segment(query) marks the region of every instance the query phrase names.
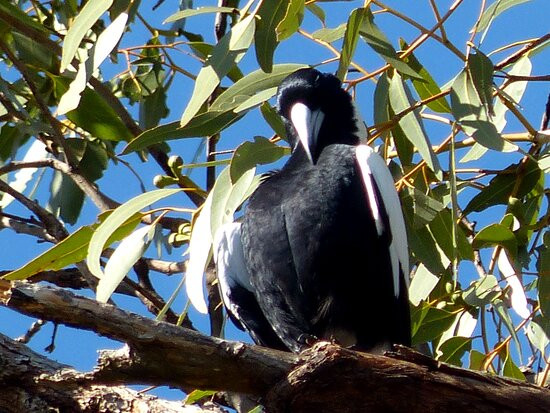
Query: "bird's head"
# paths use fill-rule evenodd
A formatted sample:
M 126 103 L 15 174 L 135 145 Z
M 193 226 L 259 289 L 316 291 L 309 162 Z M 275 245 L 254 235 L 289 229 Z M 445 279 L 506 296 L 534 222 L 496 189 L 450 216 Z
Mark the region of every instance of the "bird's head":
M 315 165 L 323 148 L 331 144 L 338 143 L 354 145 L 359 143 L 356 115 L 351 97 L 346 91 L 342 89 L 340 80 L 333 75 L 323 73 L 311 68 L 305 68 L 294 72 L 283 80 L 278 89 L 277 98 L 277 109 L 285 122 L 288 138 L 294 152 L 301 143 L 309 160 Z

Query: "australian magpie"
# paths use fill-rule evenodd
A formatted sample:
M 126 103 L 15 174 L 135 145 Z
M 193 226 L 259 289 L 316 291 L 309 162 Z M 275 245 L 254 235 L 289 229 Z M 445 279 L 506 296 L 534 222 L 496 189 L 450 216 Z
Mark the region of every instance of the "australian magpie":
M 285 123 L 292 154 L 281 170 L 268 174 L 250 198 L 241 223 L 228 224 L 218 231 L 214 241 L 214 251 L 223 301 L 232 319 L 249 332 L 255 341 L 266 346 L 299 352 L 317 340 L 326 339 L 364 351 L 382 352 L 396 343 L 410 345 L 410 320 L 408 298 L 409 261 L 406 232 L 401 207 L 392 177 L 383 158 L 361 141 L 360 131 L 365 129 L 360 124 L 350 95 L 344 90 L 337 77 L 310 68 L 299 70 L 288 76 L 278 88 L 277 109 Z

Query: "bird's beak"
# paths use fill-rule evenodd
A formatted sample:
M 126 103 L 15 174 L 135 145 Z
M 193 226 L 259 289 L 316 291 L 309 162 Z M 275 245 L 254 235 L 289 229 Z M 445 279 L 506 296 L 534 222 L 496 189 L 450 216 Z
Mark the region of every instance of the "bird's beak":
M 291 107 L 290 114 L 290 119 L 298 135 L 299 141 L 303 146 L 310 162 L 315 164 L 312 154 L 315 154 L 315 150 L 318 138 L 318 134 L 324 118 L 324 114 L 320 109 L 312 110 L 309 107 L 302 103 L 298 102 Z

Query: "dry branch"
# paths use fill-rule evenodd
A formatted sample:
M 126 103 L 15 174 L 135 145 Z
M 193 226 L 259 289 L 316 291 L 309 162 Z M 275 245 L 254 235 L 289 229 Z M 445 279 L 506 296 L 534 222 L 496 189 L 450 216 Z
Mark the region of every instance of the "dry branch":
M 320 343 L 304 353 L 297 355 L 214 338 L 166 323 L 158 322 L 80 297 L 61 289 L 23 283 L 0 282 L 0 303 L 15 310 L 29 315 L 88 330 L 126 343 L 127 347 L 117 351 L 103 352 L 97 367 L 93 372 L 77 374 L 79 385 L 160 384 L 184 388 L 199 388 L 234 391 L 263 397 L 269 412 L 343 412 L 347 411 L 436 412 L 462 412 L 472 410 L 503 413 L 514 412 L 550 412 L 550 391 L 527 383 L 454 367 L 403 350 L 388 357 L 359 353 L 326 343 Z

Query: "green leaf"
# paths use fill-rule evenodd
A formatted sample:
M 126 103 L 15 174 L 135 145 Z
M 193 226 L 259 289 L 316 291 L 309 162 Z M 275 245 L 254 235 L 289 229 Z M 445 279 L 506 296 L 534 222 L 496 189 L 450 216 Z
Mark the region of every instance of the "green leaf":
M 285 140 L 287 140 L 285 127 L 284 123 L 279 115 L 276 111 L 268 102 L 264 102 L 260 107 L 261 112 L 264 119 L 266 121 L 276 134 L 276 135 Z
M 422 308 L 413 310 L 411 317 L 412 321 L 412 341 L 414 345 L 432 341 L 441 336 L 452 324 L 456 318 L 456 314 L 445 310 L 427 306 L 423 306 Z
M 421 191 L 413 187 L 412 192 L 413 205 L 415 214 L 414 217 L 415 227 L 419 227 L 429 223 L 436 217 L 438 213 L 446 207 L 442 203 L 435 199 L 425 194 Z
M 407 139 L 415 146 L 422 157 L 430 168 L 436 175 L 440 179 L 442 179 L 442 171 L 438 160 L 432 148 L 424 129 L 422 120 L 417 109 L 404 115 L 399 121 L 399 125 L 406 134 Z M 412 106 L 414 102 L 401 76 L 396 73 L 390 81 L 389 96 L 391 107 L 396 114 L 404 111 Z
M 90 226 L 83 226 L 63 240 L 34 259 L 20 268 L 7 274 L 3 278 L 10 280 L 22 280 L 43 271 L 51 270 L 55 271 L 81 261 L 86 258 L 88 244 L 95 230 L 100 224 L 94 224 Z M 120 227 L 113 234 L 107 242 L 110 243 L 119 240 L 124 237 L 134 229 L 142 218 L 141 214 L 136 214 L 131 217 Z M 109 212 L 99 217 L 102 221 Z
M 317 17 L 323 26 L 325 25 L 326 21 L 326 15 L 323 9 L 316 4 L 314 3 L 310 3 L 306 5 L 306 7 L 313 15 Z
M 550 318 L 550 271 L 548 270 L 550 266 L 543 267 L 541 263 L 550 264 L 550 251 L 546 248 L 542 253 L 537 265 L 539 271 L 539 275 L 537 285 L 538 301 L 542 312 L 545 317 Z
M 529 340 L 541 353 L 545 354 L 546 348 L 550 342 L 550 319 L 547 318 L 540 315 L 536 315 L 529 324 L 527 328 L 527 336 Z
M 278 86 L 285 77 L 299 69 L 306 67 L 308 65 L 298 64 L 280 64 L 272 66 L 272 70 L 269 74 L 261 70 L 257 70 L 248 74 L 224 91 L 212 104 L 209 110 L 214 111 L 225 111 L 232 110 L 240 105 L 245 101 L 259 92 Z
M 233 13 L 238 11 L 238 9 L 231 7 L 222 7 L 206 6 L 204 7 L 199 7 L 196 9 L 187 9 L 179 11 L 173 14 L 164 21 L 163 24 L 170 23 L 179 20 L 198 15 L 210 13 Z
M 181 126 L 183 127 L 187 125 L 199 111 L 202 106 L 234 65 L 238 63 L 244 55 L 250 46 L 254 37 L 255 25 L 255 16 L 249 15 L 234 26 L 219 42 L 214 48 L 211 55 L 207 60 L 198 75 L 195 84 L 192 96 L 181 118 Z
M 49 71 L 53 72 L 58 70 L 57 66 L 58 60 L 57 56 L 54 51 L 47 48 L 40 44 L 35 40 L 27 36 L 16 31 L 12 32 L 13 41 L 18 53 L 18 58 L 29 65 L 42 68 Z
M 462 364 L 461 360 L 465 353 L 470 351 L 472 343 L 472 338 L 464 337 L 452 337 L 448 339 L 438 347 L 438 351 L 441 355 L 437 357 L 438 361 L 449 363 L 460 367 Z
M 289 153 L 289 150 L 273 143 L 269 140 L 260 136 L 256 136 L 253 142 L 245 142 L 238 146 L 233 155 L 230 166 L 230 173 L 231 181 L 235 182 L 247 171 L 259 164 L 267 164 L 275 162 L 283 156 Z
M 53 212 L 55 215 L 60 217 L 69 224 L 74 225 L 78 219 L 85 197 L 82 191 L 68 176 L 58 171 L 54 171 L 50 187 L 50 197 L 47 204 L 47 209 Z
M 285 15 L 282 21 L 280 21 L 276 28 L 277 38 L 278 42 L 285 40 L 297 31 L 303 19 L 304 13 L 305 4 L 305 0 L 289 0 Z
M 420 263 L 414 274 L 409 289 L 409 299 L 411 303 L 415 306 L 419 305 L 421 301 L 426 300 L 439 281 L 439 277 L 433 274 L 421 263 Z
M 206 390 L 193 390 L 193 391 L 189 393 L 186 397 L 184 401 L 184 405 L 191 405 L 196 403 L 202 399 L 208 397 L 215 395 L 218 391 Z
M 518 353 L 521 357 L 522 352 L 521 349 L 521 345 L 518 338 L 516 333 L 514 324 L 510 316 L 507 305 L 501 299 L 497 299 L 492 303 L 493 307 L 498 315 L 500 320 L 501 320 L 508 330 L 513 339 L 515 344 L 517 348 Z
M 334 42 L 343 38 L 346 30 L 347 25 L 344 23 L 334 28 L 323 28 L 316 31 L 311 34 L 315 39 L 330 43 Z
M 99 280 L 96 290 L 96 300 L 105 304 L 136 262 L 140 259 L 151 242 L 155 229 L 155 225 L 147 225 L 138 229 L 123 239 L 113 252 L 106 264 L 104 274 Z
M 71 111 L 66 114 L 67 118 L 72 121 L 75 125 L 87 131 L 93 136 L 103 140 L 116 141 L 127 141 L 132 140 L 133 136 L 110 105 L 105 102 L 93 89 L 86 88 L 82 94 L 79 105 L 76 109 Z M 66 82 L 63 78 L 50 75 L 56 82 L 56 88 L 60 91 L 64 90 Z
M 337 71 L 336 76 L 342 81 L 344 81 L 350 63 L 353 57 L 359 37 L 359 31 L 363 23 L 365 16 L 367 16 L 367 9 L 359 8 L 352 11 L 347 21 L 345 34 Z
M 476 249 L 491 247 L 498 245 L 506 248 L 508 252 L 514 256 L 517 254 L 517 241 L 515 235 L 510 229 L 503 225 L 498 223 L 494 223 L 487 226 L 478 232 L 474 238 L 472 245 Z
M 472 198 L 464 210 L 464 215 L 474 211 L 479 212 L 483 211 L 491 206 L 500 204 L 504 205 L 508 204 L 511 195 L 515 188 L 516 182 L 518 178 L 517 173 L 517 169 L 518 165 L 512 165 L 503 171 L 508 173 L 499 174 L 493 178 L 485 188 Z M 521 199 L 534 189 L 539 183 L 541 172 L 536 162 L 529 160 L 525 166 L 525 171 L 514 197 Z
M 468 368 L 472 370 L 482 370 L 484 361 L 485 361 L 486 355 L 476 350 L 471 350 L 470 353 L 470 359 L 469 366 Z
M 502 88 L 501 89 L 512 102 L 520 102 L 523 95 L 526 89 L 528 82 L 517 81 L 506 84 L 506 87 Z M 502 132 L 507 123 L 506 118 L 506 114 L 508 111 L 508 107 L 503 103 L 502 98 L 497 98 L 494 107 L 494 117 L 493 122 L 496 127 L 498 132 Z M 527 76 L 531 75 L 532 65 L 528 56 L 523 56 L 517 62 L 516 61 L 508 72 L 509 75 Z
M 475 142 L 474 144 L 464 156 L 460 159 L 459 163 L 464 163 L 477 160 L 481 158 L 488 150 L 489 149 L 484 146 L 479 144 L 480 143 Z
M 413 70 L 421 76 L 421 78 L 412 78 L 413 86 L 421 99 L 424 100 L 441 93 L 441 90 L 425 67 L 417 60 L 415 56 L 412 53 L 403 59 Z M 436 112 L 443 113 L 450 113 L 451 109 L 445 98 L 442 97 L 427 104 L 430 109 Z M 402 49 L 408 48 L 407 43 L 402 40 L 400 41 Z
M 491 303 L 502 293 L 495 276 L 491 274 L 488 274 L 474 282 L 466 289 L 462 292 L 462 297 L 466 303 L 474 307 L 482 307 Z
M 493 20 L 495 18 L 503 12 L 508 9 L 517 5 L 527 2 L 531 0 L 495 0 L 483 13 L 480 19 L 480 21 L 477 27 L 477 32 L 480 32 L 484 30 L 489 27 Z
M 128 218 L 147 206 L 171 195 L 181 192 L 181 189 L 158 189 L 140 195 L 126 202 L 115 209 L 96 229 L 89 243 L 87 258 L 88 269 L 97 277 L 101 278 L 103 273 L 100 267 L 100 260 L 101 254 L 106 246 L 108 241 L 111 236 Z
M 508 350 L 508 346 L 507 345 L 506 350 L 505 362 L 504 362 L 502 374 L 506 377 L 508 377 L 523 381 L 527 381 L 526 380 L 525 376 L 514 362 Z
M 426 227 L 423 227 L 409 232 L 408 233 L 409 246 L 415 257 L 421 261 L 425 265 L 428 270 L 434 274 L 442 274 L 450 263 L 450 261 L 442 250 L 438 247 L 432 234 Z
M 371 11 L 367 9 L 367 14 L 365 19 L 363 19 L 363 24 L 360 33 L 370 47 L 384 59 L 389 64 L 399 72 L 408 76 L 421 79 L 421 76 L 406 63 L 400 59 L 396 51 L 389 40 L 374 22 L 374 17 Z
M 94 0 L 86 3 L 80 12 L 76 17 L 72 23 L 67 34 L 64 39 L 61 63 L 60 68 L 60 72 L 62 72 L 68 67 L 75 55 L 81 42 L 86 34 L 103 14 L 109 9 L 113 2 L 112 0 Z
M 127 13 L 122 13 L 98 36 L 97 40 L 85 59 L 80 62 L 76 76 L 69 86 L 69 89 L 64 93 L 59 102 L 57 110 L 57 115 L 62 115 L 78 107 L 81 98 L 81 94 L 85 89 L 88 81 L 101 64 L 108 56 L 116 46 L 124 32 L 128 17 Z
M 445 253 L 449 259 L 452 259 L 455 246 L 452 239 L 452 224 L 453 226 L 451 212 L 447 207 L 438 212 L 429 225 L 432 233 L 439 246 Z M 474 259 L 472 247 L 461 227 L 457 225 L 456 230 L 457 243 L 456 247 L 458 250 L 459 258 L 467 260 L 472 260 Z
M 30 16 L 23 12 L 21 8 L 14 5 L 8 1 L 0 1 L 0 12 L 20 22 L 24 27 L 28 27 L 34 30 L 43 35 L 48 36 L 51 34 L 47 27 L 38 21 L 38 19 Z
M 254 37 L 255 39 L 255 49 L 257 61 L 264 72 L 271 72 L 273 64 L 273 55 L 278 43 L 276 28 L 285 16 L 287 4 L 287 0 L 264 0 L 260 5 L 257 14 L 260 18 L 258 22 Z
M 209 136 L 213 135 L 217 133 L 240 118 L 243 114 L 238 114 L 231 111 L 209 111 L 198 115 L 189 122 L 185 127 L 181 127 L 179 122 L 174 122 L 162 125 L 145 131 L 129 142 L 127 146 L 122 151 L 121 155 L 144 149 L 150 146 L 170 140 L 186 138 Z
M 493 97 L 492 93 L 493 87 L 493 78 L 494 66 L 490 59 L 485 55 L 479 51 L 469 55 L 468 58 L 467 70 L 469 71 L 471 78 L 479 98 L 489 114 L 494 115 L 493 104 Z
M 468 70 L 464 69 L 457 77 L 453 83 L 451 90 L 451 105 L 452 113 L 460 124 L 464 132 L 475 139 L 479 143 L 487 148 L 502 151 L 505 147 L 505 142 L 498 132 L 495 126 L 491 121 L 486 109 L 479 96 L 474 83 Z

